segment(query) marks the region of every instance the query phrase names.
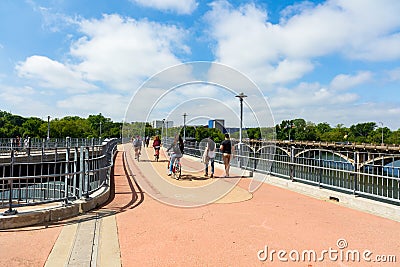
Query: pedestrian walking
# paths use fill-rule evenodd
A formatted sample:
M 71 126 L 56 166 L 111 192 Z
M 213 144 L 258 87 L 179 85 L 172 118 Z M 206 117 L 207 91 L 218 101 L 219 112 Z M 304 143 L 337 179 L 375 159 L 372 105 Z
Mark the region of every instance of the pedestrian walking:
M 210 162 L 211 171 L 211 173 L 210 177 L 213 178 L 214 176 L 214 167 L 215 153 L 216 145 L 214 141 L 213 142 L 212 137 L 208 137 L 207 140 L 206 148 L 203 154 L 203 161 L 205 165 L 205 172 L 204 176 L 208 177 L 208 166 Z
M 234 150 L 234 146 L 233 146 L 228 133 L 226 133 L 225 136 L 225 140 L 221 143 L 220 148 L 221 152 L 223 155 L 223 159 L 225 170 L 225 177 L 229 177 L 230 166 L 230 162 L 233 156 Z

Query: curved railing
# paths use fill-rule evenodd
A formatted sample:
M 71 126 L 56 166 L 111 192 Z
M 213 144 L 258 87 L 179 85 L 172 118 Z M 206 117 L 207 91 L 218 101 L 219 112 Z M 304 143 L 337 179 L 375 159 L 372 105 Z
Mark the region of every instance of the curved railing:
M 91 139 L 71 139 L 67 138 L 62 142 L 48 142 L 44 144 L 40 141 L 40 146 L 35 146 L 39 143 L 33 143 L 28 147 L 18 149 L 18 147 L 11 147 L 8 150 L 4 149 L 3 153 L 0 157 L 0 207 L 8 207 L 6 214 L 12 214 L 16 211 L 12 208 L 28 205 L 35 205 L 49 202 L 62 201 L 65 203 L 81 198 L 88 198 L 90 194 L 109 183 L 110 175 L 117 144 L 120 140 L 116 139 L 102 141 Z
M 280 143 L 279 147 L 268 142 L 265 146 L 260 145 L 257 150 L 244 143 L 240 151 L 237 144 L 236 142 L 236 154 L 230 165 L 251 171 L 269 174 L 282 178 L 318 186 L 318 187 L 331 189 L 371 198 L 400 205 L 400 152 L 387 153 L 377 152 L 346 150 L 330 150 L 324 147 L 320 149 L 309 149 L 304 147 L 284 146 Z M 196 157 L 201 157 L 203 151 L 199 147 L 199 143 L 186 142 L 185 149 L 185 154 Z M 217 150 L 215 161 L 222 163 L 222 154 Z

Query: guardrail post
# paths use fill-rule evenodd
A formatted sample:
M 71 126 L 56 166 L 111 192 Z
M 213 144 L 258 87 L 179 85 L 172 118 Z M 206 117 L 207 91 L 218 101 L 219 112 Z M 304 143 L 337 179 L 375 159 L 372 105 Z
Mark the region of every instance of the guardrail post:
M 85 171 L 84 173 L 86 184 L 86 192 L 85 197 L 86 199 L 90 199 L 90 195 L 89 190 L 90 192 L 90 186 L 89 165 L 88 163 L 89 159 L 89 147 L 85 147 L 85 159 L 84 163 L 85 167 Z
M 253 173 L 256 171 L 257 167 L 257 162 L 258 164 L 257 159 L 257 153 L 255 149 L 253 152 Z
M 319 154 L 318 152 L 318 164 L 319 170 L 318 175 L 319 173 L 318 178 L 318 185 L 321 189 L 322 175 L 322 168 L 323 168 L 322 164 L 323 166 L 322 161 L 321 150 L 318 150 Z
M 41 148 L 42 156 L 42 161 L 43 163 L 45 152 L 45 139 L 42 139 L 42 144 Z
M 354 169 L 353 184 L 353 194 L 356 195 L 358 183 L 357 184 L 359 169 L 359 154 L 358 152 L 354 152 L 354 165 L 355 171 Z
M 78 147 L 75 147 L 74 150 L 75 150 L 74 157 L 74 168 L 73 173 L 74 171 L 73 186 L 73 197 L 77 198 L 76 194 L 77 182 L 78 173 L 77 175 L 78 167 L 77 169 L 78 163 Z
M 13 182 L 12 178 L 10 178 L 8 184 L 9 182 L 9 207 L 7 211 L 3 212 L 3 214 L 4 216 L 9 215 L 14 215 L 18 213 L 16 209 L 12 209 L 12 196 L 13 186 Z M 10 177 L 13 177 L 14 175 L 14 149 L 12 149 L 11 152 L 10 171 Z
M 79 198 L 82 198 L 83 194 L 82 195 L 83 191 L 84 184 L 85 172 L 84 155 L 83 146 L 81 146 L 80 149 L 80 171 L 79 188 Z
M 295 181 L 294 176 L 294 155 L 295 151 L 294 146 L 291 146 L 290 153 L 290 163 L 289 167 L 290 177 L 291 181 Z
M 68 146 L 66 149 L 66 154 L 65 177 L 65 189 L 64 187 L 65 195 L 65 203 L 66 205 L 69 204 L 68 197 L 68 188 L 69 170 L 69 165 L 70 149 Z

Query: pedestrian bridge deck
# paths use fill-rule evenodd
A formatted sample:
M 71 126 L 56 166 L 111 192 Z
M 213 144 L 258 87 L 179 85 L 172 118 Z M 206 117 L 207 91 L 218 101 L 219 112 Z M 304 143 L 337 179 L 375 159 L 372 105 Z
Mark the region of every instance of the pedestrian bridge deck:
M 184 171 L 184 180 L 176 181 L 166 175 L 166 163 L 163 157 L 161 162 L 154 163 L 143 154 L 141 162 L 134 162 L 131 149 L 126 149 L 117 154 L 114 170 L 111 197 L 103 207 L 79 217 L 51 224 L 0 231 L 0 266 L 91 266 L 173 266 L 259 266 L 267 255 L 266 263 L 271 266 L 377 266 L 376 256 L 396 256 L 396 260 L 400 262 L 400 244 L 398 237 L 399 222 L 344 207 L 338 203 L 314 198 L 265 183 L 257 190 L 251 194 L 247 190 L 251 180 L 247 178 L 240 179 L 242 173 L 236 173 L 237 177 L 230 180 L 221 178 L 207 179 L 201 175 L 201 163 L 188 158 L 183 160 L 183 165 L 192 168 Z M 172 185 L 178 185 L 183 190 L 207 188 L 216 182 L 225 189 L 234 184 L 233 190 L 212 204 L 200 205 L 208 194 L 183 198 L 183 193 L 174 193 Z M 349 262 L 344 258 L 330 259 L 327 253 L 321 259 L 321 252 L 328 249 L 346 252 L 350 250 L 363 252 L 367 249 L 373 253 L 368 256 L 371 261 Z M 315 250 L 321 260 L 308 262 L 300 260 L 296 262 L 289 258 L 289 251 L 295 257 L 295 251 Z M 272 250 L 288 252 L 283 256 L 288 262 L 277 259 L 277 253 L 270 255 Z M 165 188 L 156 185 L 163 180 L 172 186 Z M 194 202 L 197 207 L 187 208 L 181 207 Z M 216 176 L 220 177 L 223 173 L 221 168 L 217 168 Z M 147 177 L 149 173 L 155 173 L 161 178 Z M 152 149 L 147 147 L 148 154 L 151 155 Z M 169 202 L 176 199 L 175 206 Z M 395 266 L 393 262 L 387 266 Z M 154 199 L 153 194 L 160 198 Z

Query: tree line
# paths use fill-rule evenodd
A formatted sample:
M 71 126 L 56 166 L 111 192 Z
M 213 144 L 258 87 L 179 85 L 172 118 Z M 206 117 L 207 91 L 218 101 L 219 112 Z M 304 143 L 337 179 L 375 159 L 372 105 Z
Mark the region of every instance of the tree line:
M 60 119 L 56 118 L 47 121 L 37 117 L 30 117 L 26 118 L 18 115 L 14 115 L 8 112 L 0 111 L 0 138 L 12 138 L 21 137 L 46 138 L 49 130 L 49 138 L 63 138 L 67 137 L 76 138 L 88 138 L 109 137 L 119 137 L 122 123 L 118 123 L 114 122 L 109 118 L 104 117 L 101 113 L 97 115 L 89 115 L 88 118 L 83 118 L 76 116 L 67 116 Z
M 343 142 L 366 143 L 379 144 L 383 143 L 388 144 L 400 144 L 400 129 L 392 131 L 389 128 L 382 125 L 379 126 L 376 122 L 368 122 L 358 123 L 346 128 L 343 124 L 339 124 L 334 127 L 332 127 L 326 122 L 316 124 L 312 122 L 307 122 L 303 119 L 286 120 L 283 121 L 275 127 L 278 140 L 285 140 L 312 141 L 335 142 Z
M 77 138 L 120 137 L 123 129 L 123 137 L 130 136 L 140 135 L 151 136 L 165 134 L 165 129 L 159 128 L 153 128 L 150 123 L 138 122 L 128 123 L 114 122 L 109 118 L 104 117 L 101 113 L 97 115 L 90 115 L 86 118 L 82 118 L 77 116 L 67 116 L 60 119 L 54 118 L 49 121 L 35 117 L 29 117 L 27 118 L 4 111 L 0 111 L 0 138 L 30 137 L 43 138 L 47 137 L 48 128 L 50 138 L 63 138 L 68 137 Z M 355 124 L 349 127 L 339 124 L 333 127 L 326 122 L 316 124 L 312 122 L 308 122 L 301 118 L 290 120 L 285 120 L 271 128 L 251 128 L 243 130 L 243 138 L 254 139 L 268 139 L 304 141 L 343 142 L 366 143 L 373 143 L 378 144 L 382 143 L 391 144 L 400 144 L 400 129 L 392 131 L 388 128 L 373 122 L 367 122 Z M 206 126 L 186 126 L 185 133 L 186 137 L 195 140 L 200 141 L 210 136 L 217 142 L 221 142 L 224 138 L 223 133 L 217 129 L 210 129 Z M 184 133 L 183 127 L 175 127 L 167 130 L 170 137 L 179 132 L 183 137 Z M 239 132 L 231 133 L 232 138 L 239 138 Z

